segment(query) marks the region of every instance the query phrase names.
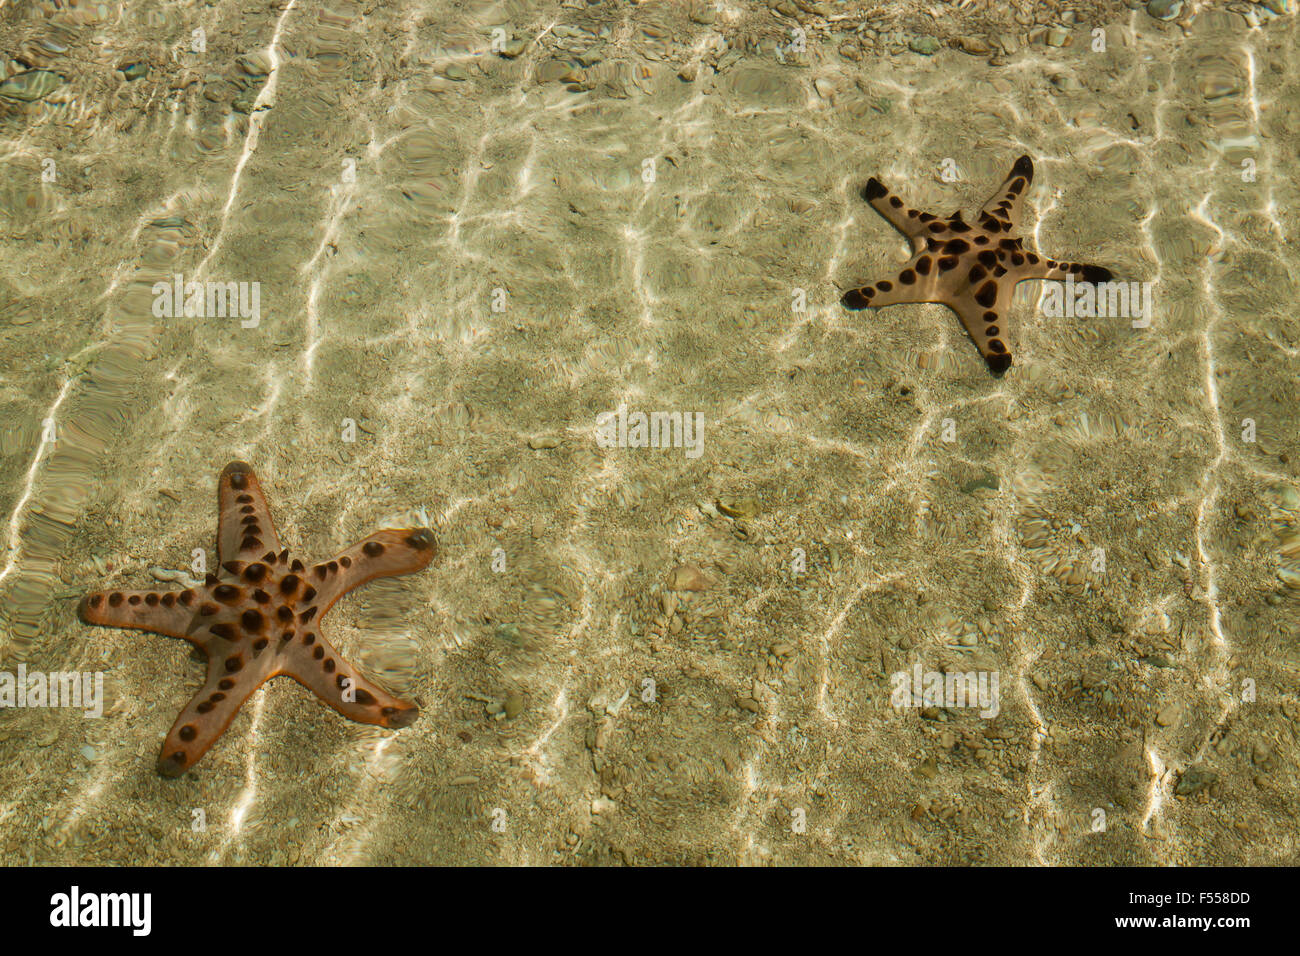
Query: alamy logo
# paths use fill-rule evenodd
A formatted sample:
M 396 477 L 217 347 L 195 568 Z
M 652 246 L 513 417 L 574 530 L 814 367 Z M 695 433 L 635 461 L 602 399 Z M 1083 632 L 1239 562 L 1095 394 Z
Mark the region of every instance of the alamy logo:
M 50 924 L 55 927 L 131 927 L 135 936 L 148 936 L 151 930 L 151 893 L 81 893 L 78 886 L 74 885 L 69 893 L 58 893 L 51 897 Z
M 1130 318 L 1134 328 L 1147 328 L 1151 325 L 1152 305 L 1152 282 L 1109 281 L 1097 283 L 1089 282 L 1075 282 L 1073 276 L 1067 274 L 1065 281 L 1048 281 L 1044 283 L 1042 308 L 1044 315 L 1055 318 L 1096 317 Z
M 600 448 L 684 448 L 686 457 L 694 460 L 702 454 L 704 421 L 702 412 L 628 412 L 626 404 L 620 404 L 617 410 L 601 413 L 597 418 L 597 443 Z
M 157 318 L 215 318 L 240 317 L 242 328 L 256 328 L 260 323 L 260 282 L 184 281 L 183 274 L 175 274 L 172 283 L 158 282 L 151 287 L 154 298 L 152 313 Z
M 980 717 L 995 718 L 1000 711 L 999 694 L 999 671 L 960 672 L 924 671 L 918 661 L 911 672 L 899 671 L 891 675 L 892 690 L 891 703 L 896 709 L 932 707 L 948 709 L 980 707 Z
M 103 672 L 28 672 L 24 664 L 19 663 L 16 674 L 0 671 L 0 708 L 64 707 L 84 710 L 84 717 L 99 718 L 103 712 Z

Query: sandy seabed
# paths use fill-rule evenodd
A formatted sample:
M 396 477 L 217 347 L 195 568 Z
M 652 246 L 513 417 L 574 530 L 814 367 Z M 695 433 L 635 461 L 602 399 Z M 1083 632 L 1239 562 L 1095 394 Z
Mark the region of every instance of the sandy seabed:
M 601 3 L 280 3 L 11 3 L 0 10 L 6 77 L 0 85 L 0 670 L 103 672 L 104 716 L 24 707 L 0 715 L 0 859 L 7 863 L 1295 864 L 1300 718 L 1300 498 L 1296 302 L 1300 96 L 1296 18 L 1247 3 L 1188 3 L 1167 23 L 1121 4 Z M 78 597 L 99 587 L 167 588 L 215 538 L 217 473 L 236 457 L 254 464 L 288 548 L 317 560 L 382 526 L 433 525 L 442 557 L 422 574 L 368 584 L 331 612 L 333 641 L 368 674 L 423 708 L 415 725 L 397 732 L 347 722 L 288 679 L 266 684 L 192 772 L 172 782 L 154 770 L 161 741 L 201 678 L 183 641 L 79 623 Z M 1011 333 L 1017 364 L 993 379 L 951 311 L 932 303 L 848 313 L 841 292 L 898 271 L 907 243 L 857 195 L 872 174 L 934 214 L 978 210 L 1022 153 L 1035 160 L 1023 236 L 1041 251 L 1153 284 L 1152 322 L 1044 316 L 1037 282 L 1019 286 Z M 701 449 L 600 447 L 597 420 L 616 408 L 700 415 Z M 188 280 L 258 284 L 255 318 L 155 315 L 155 283 Z M 996 708 L 893 706 L 895 673 L 997 674 Z

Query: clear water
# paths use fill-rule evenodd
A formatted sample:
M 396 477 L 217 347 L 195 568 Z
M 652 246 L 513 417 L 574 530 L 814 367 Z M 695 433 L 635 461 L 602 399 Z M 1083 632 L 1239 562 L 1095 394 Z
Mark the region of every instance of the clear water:
M 1244 3 L 1191 3 L 1169 24 L 1117 3 L 1078 4 L 1079 23 L 1032 4 L 1069 42 L 1022 23 L 997 66 L 956 49 L 912 53 L 906 40 L 995 15 L 978 2 L 942 7 L 840 3 L 788 18 L 756 4 L 287 3 L 242 13 L 231 3 L 11 3 L 0 3 L 7 76 L 0 88 L 0 670 L 103 674 L 103 716 L 35 706 L 0 711 L 0 858 L 9 863 L 1283 863 L 1297 860 L 1293 805 L 1300 712 L 1297 254 L 1300 98 L 1295 17 Z M 423 573 L 367 584 L 330 612 L 329 636 L 366 673 L 423 710 L 400 732 L 348 722 L 289 679 L 267 683 L 190 773 L 167 781 L 154 768 L 162 738 L 201 682 L 202 667 L 181 640 L 81 624 L 76 602 L 93 588 L 177 588 L 199 552 L 214 561 L 217 473 L 232 458 L 255 466 L 287 548 L 318 561 L 380 527 L 434 526 L 442 556 Z M 979 209 L 1021 153 L 1035 159 L 1023 233 L 1040 251 L 1153 283 L 1151 323 L 1044 315 L 1040 282 L 1018 287 L 1010 372 L 993 379 L 951 310 L 930 303 L 848 313 L 841 292 L 899 270 L 907 243 L 857 195 L 870 175 L 937 215 Z M 599 415 L 620 408 L 701 415 L 699 451 L 600 445 Z M 894 707 L 895 673 L 996 673 L 996 709 Z M 247 283 L 244 316 L 156 315 L 154 286 L 184 281 Z M 896 19 L 900 35 L 841 52 L 869 11 Z

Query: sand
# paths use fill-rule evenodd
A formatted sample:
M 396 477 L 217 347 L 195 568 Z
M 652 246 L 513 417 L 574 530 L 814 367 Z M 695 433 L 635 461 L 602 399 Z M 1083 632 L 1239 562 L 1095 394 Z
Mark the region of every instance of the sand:
M 1296 18 L 1247 3 L 1186 3 L 1168 23 L 1122 4 L 605 3 L 279 3 L 269 6 L 10 3 L 0 14 L 8 78 L 0 87 L 0 540 L 0 670 L 102 672 L 105 714 L 32 707 L 0 712 L 0 858 L 4 863 L 1110 865 L 1295 864 L 1300 720 L 1300 459 L 1294 318 L 1300 110 Z M 365 672 L 423 707 L 418 723 L 397 733 L 348 722 L 287 679 L 261 689 L 193 771 L 172 782 L 153 768 L 162 739 L 202 676 L 183 641 L 80 624 L 74 608 L 87 589 L 151 587 L 214 547 L 217 473 L 235 457 L 258 469 L 286 546 L 319 559 L 381 526 L 433 525 L 444 554 L 421 575 L 368 585 L 331 611 L 332 638 Z M 1014 367 L 993 379 L 952 313 L 936 304 L 847 313 L 839 295 L 900 268 L 907 245 L 857 194 L 872 174 L 936 215 L 977 210 L 1023 152 L 1035 160 L 1024 235 L 1042 251 L 1153 284 L 1151 323 L 1045 316 L 1037 282 L 1017 290 Z M 259 285 L 259 316 L 156 316 L 153 286 L 174 277 Z M 598 417 L 618 409 L 701 415 L 700 448 L 600 447 Z M 916 670 L 998 676 L 996 708 L 896 705 L 895 677 Z

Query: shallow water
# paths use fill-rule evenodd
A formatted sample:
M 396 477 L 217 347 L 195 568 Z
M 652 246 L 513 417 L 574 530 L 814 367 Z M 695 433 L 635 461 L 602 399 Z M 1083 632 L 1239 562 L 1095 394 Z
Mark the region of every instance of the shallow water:
M 1058 47 L 1031 33 L 998 58 L 905 49 L 921 22 L 979 26 L 983 3 L 933 18 L 902 5 L 901 36 L 844 51 L 864 7 L 846 2 L 789 17 L 756 5 L 298 3 L 241 12 L 230 4 L 0 4 L 8 77 L 0 87 L 0 384 L 0 670 L 102 672 L 105 713 L 21 707 L 0 714 L 0 858 L 9 863 L 1002 863 L 1171 864 L 1295 862 L 1300 679 L 1300 443 L 1295 372 L 1300 95 L 1295 18 L 1243 4 L 1191 4 L 1169 24 L 1119 4 L 1094 3 Z M 94 588 L 152 588 L 214 554 L 217 473 L 234 458 L 257 469 L 286 547 L 318 561 L 381 527 L 433 526 L 442 554 L 425 572 L 367 584 L 331 612 L 329 634 L 344 656 L 423 712 L 398 732 L 346 721 L 289 679 L 258 690 L 200 763 L 177 781 L 157 775 L 158 748 L 203 674 L 183 641 L 78 622 L 77 599 Z M 993 379 L 952 312 L 936 303 L 849 313 L 840 294 L 901 269 L 907 242 L 857 195 L 870 175 L 937 215 L 979 209 L 1021 153 L 1035 160 L 1023 235 L 1042 252 L 1153 283 L 1151 323 L 1045 316 L 1036 281 L 1017 289 L 1011 371 Z M 998 675 L 997 711 L 892 706 L 892 675 L 915 669 Z M 621 407 L 702 415 L 700 451 L 600 446 L 598 416 Z M 257 313 L 222 317 L 155 315 L 155 284 L 192 280 L 257 284 Z M 807 49 L 785 48 L 799 22 Z

